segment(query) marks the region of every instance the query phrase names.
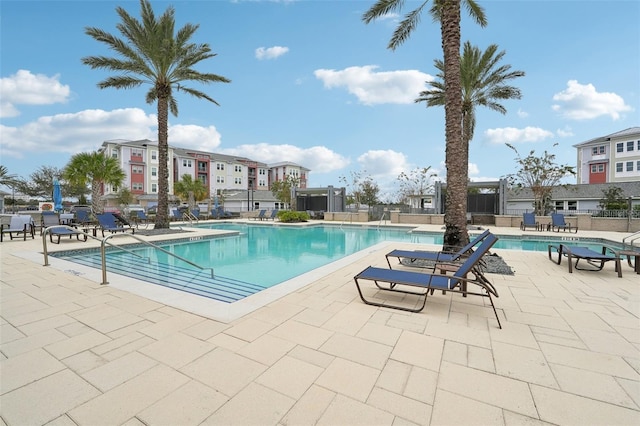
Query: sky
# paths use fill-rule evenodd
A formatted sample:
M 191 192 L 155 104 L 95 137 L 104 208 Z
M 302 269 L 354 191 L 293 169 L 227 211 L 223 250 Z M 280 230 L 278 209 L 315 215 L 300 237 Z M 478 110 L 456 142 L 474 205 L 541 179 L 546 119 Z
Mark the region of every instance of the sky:
M 401 11 L 365 25 L 361 15 L 374 4 L 374 0 L 177 0 L 151 2 L 157 16 L 173 5 L 178 29 L 188 23 L 200 25 L 191 41 L 209 44 L 216 56 L 195 66 L 198 71 L 219 74 L 231 80 L 231 84 L 184 84 L 205 92 L 221 105 L 177 93 L 179 116 L 169 116 L 169 145 L 246 157 L 266 163 L 292 161 L 310 169 L 308 187 L 341 186 L 340 177 L 369 176 L 381 187 L 381 196 L 393 198 L 400 173 L 427 167 L 442 181 L 446 181 L 444 109 L 413 102 L 437 73 L 433 59 L 442 58 L 440 28 L 426 12 L 411 37 L 394 51 L 386 48 L 398 21 L 421 2 L 407 0 Z M 510 83 L 522 90 L 522 99 L 502 101 L 506 114 L 478 107 L 475 133 L 469 152 L 469 177 L 475 181 L 495 180 L 517 171 L 516 153 L 505 145 L 512 144 L 522 156 L 550 151 L 559 164 L 576 165 L 577 154 L 573 145 L 640 124 L 640 1 L 476 0 L 484 8 L 489 25 L 481 29 L 462 9 L 462 39 L 484 50 L 491 44 L 506 52 L 501 63 L 526 73 Z M 146 87 L 125 90 L 99 89 L 96 84 L 113 73 L 91 69 L 80 62 L 84 56 L 115 55 L 84 32 L 86 27 L 96 27 L 118 36 L 118 5 L 139 19 L 140 2 L 131 0 L 22 1 L 0 0 L 0 162 L 11 173 L 25 178 L 43 166 L 64 167 L 74 153 L 96 151 L 106 139 L 157 140 L 156 105 L 145 102 Z

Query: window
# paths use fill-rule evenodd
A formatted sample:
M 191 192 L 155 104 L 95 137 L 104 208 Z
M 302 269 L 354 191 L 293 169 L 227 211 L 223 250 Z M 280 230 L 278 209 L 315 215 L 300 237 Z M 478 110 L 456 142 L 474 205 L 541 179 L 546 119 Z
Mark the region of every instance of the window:
M 151 152 L 151 159 L 153 160 L 157 160 L 157 151 L 153 150 Z
M 259 210 L 260 204 L 259 202 L 254 202 L 254 210 Z
M 577 201 L 568 201 L 568 210 L 577 210 Z
M 234 183 L 237 184 L 242 184 L 242 178 L 237 177 L 234 179 Z
M 217 170 L 224 170 L 224 163 L 217 163 L 216 166 Z
M 617 164 L 616 162 L 616 171 L 617 173 L 621 173 L 623 170 L 623 164 L 622 162 L 618 162 Z
M 224 183 L 224 177 L 222 176 L 217 176 L 216 178 L 216 182 L 219 183 Z
M 555 210 L 558 211 L 564 210 L 564 201 L 555 201 Z
M 597 147 L 592 147 L 592 155 L 606 154 L 605 153 L 605 146 L 595 146 Z
M 206 187 L 207 184 L 207 176 L 205 175 L 199 175 L 198 178 Z
M 137 157 L 142 157 L 143 151 L 140 149 L 135 149 L 135 148 L 131 150 L 131 155 Z
M 198 162 L 198 171 L 201 172 L 206 172 L 207 170 L 207 163 L 202 162 Z
M 259 173 L 260 175 L 264 175 L 266 174 L 266 170 L 264 169 L 259 169 Z M 638 141 L 639 143 L 639 147 L 640 145 L 640 141 Z
M 638 140 L 637 143 L 637 150 L 640 151 L 640 140 Z
M 638 160 L 636 166 L 636 170 L 640 172 L 640 160 Z
M 622 143 L 617 143 L 616 146 L 616 152 L 619 153 L 623 152 L 624 148 L 624 144 Z
M 634 141 L 630 141 L 628 142 L 627 143 L 627 151 L 634 151 L 634 147 L 635 145 Z
M 142 191 L 143 189 L 143 184 L 141 183 L 133 183 L 132 186 L 132 190 L 138 191 Z
M 153 183 L 151 185 L 151 192 L 153 193 L 157 193 L 157 184 Z
M 189 159 L 183 159 L 183 167 L 187 167 L 190 168 L 192 167 L 192 161 Z
M 143 167 L 138 165 L 134 165 L 133 167 L 132 165 L 132 174 L 143 174 Z
M 634 165 L 632 161 L 631 161 L 627 162 L 626 163 L 626 171 L 631 172 L 635 169 L 633 167 Z
M 118 156 L 118 150 L 117 148 L 113 148 L 111 151 L 111 156 L 112 158 L 116 158 L 117 160 Z
M 242 166 L 238 165 L 235 165 L 235 169 L 234 167 L 235 172 L 242 172 Z
M 604 164 L 592 164 L 591 167 L 591 173 L 603 173 L 604 171 Z
M 157 177 L 157 169 L 156 167 L 152 167 L 151 170 L 151 176 L 153 177 Z

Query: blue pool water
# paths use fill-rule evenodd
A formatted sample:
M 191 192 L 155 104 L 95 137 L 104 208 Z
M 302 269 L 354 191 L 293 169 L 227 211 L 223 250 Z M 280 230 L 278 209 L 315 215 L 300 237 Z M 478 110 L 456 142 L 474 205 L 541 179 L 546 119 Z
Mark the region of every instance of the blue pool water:
M 382 242 L 392 241 L 442 245 L 442 233 L 411 232 L 406 228 L 380 227 L 360 227 L 316 226 L 296 227 L 248 224 L 218 223 L 213 224 L 200 224 L 201 228 L 237 231 L 237 235 L 192 241 L 168 242 L 158 244 L 163 248 L 201 266 L 215 270 L 215 275 L 212 279 L 209 272 L 199 270 L 151 247 L 141 246 L 130 249 L 138 255 L 116 250 L 107 255 L 107 270 L 227 302 L 232 302 Z M 561 242 L 569 245 L 575 237 L 548 239 L 524 239 L 501 236 L 494 248 L 523 250 L 546 251 L 549 244 Z M 100 267 L 100 256 L 98 252 L 55 253 L 51 255 L 93 267 Z M 573 242 L 599 250 L 602 243 L 597 240 L 586 241 L 581 239 Z

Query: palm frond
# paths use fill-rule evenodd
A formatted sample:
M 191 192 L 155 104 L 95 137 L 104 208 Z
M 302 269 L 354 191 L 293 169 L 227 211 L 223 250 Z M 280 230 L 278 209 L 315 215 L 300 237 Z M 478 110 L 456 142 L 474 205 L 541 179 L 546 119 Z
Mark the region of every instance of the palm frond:
M 379 18 L 387 15 L 392 12 L 401 10 L 404 4 L 404 0 L 379 0 L 368 10 L 362 15 L 362 20 L 367 24 Z

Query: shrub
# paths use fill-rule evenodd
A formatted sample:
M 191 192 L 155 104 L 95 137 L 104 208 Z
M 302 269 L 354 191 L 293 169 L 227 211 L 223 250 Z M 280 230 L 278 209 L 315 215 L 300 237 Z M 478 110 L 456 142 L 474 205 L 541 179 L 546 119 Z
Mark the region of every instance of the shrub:
M 278 219 L 282 222 L 288 223 L 297 222 L 305 222 L 309 220 L 309 216 L 306 212 L 294 211 L 290 211 L 279 211 L 277 215 Z

